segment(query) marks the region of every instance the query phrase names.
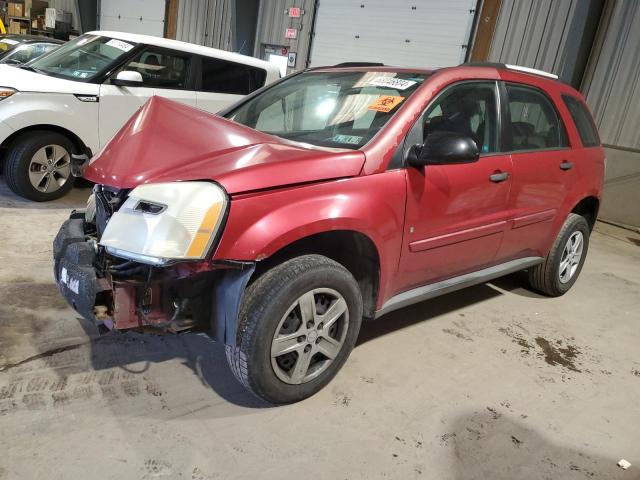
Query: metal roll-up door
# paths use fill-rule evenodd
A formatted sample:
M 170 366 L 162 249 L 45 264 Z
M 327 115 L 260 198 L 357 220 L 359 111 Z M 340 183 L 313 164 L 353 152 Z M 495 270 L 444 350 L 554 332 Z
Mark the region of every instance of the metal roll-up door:
M 118 31 L 150 35 L 164 37 L 165 5 L 165 0 L 102 0 L 100 3 L 100 10 L 99 29 L 104 30 Z
M 385 0 L 319 0 L 310 59 L 311 66 L 331 65 L 343 62 L 368 61 L 400 66 L 438 67 L 456 65 L 464 61 L 476 6 L 477 0 L 396 0 L 392 2 Z
M 226 50 L 234 50 L 232 21 L 236 14 L 236 0 L 181 0 L 179 4 L 176 39 L 183 41 Z

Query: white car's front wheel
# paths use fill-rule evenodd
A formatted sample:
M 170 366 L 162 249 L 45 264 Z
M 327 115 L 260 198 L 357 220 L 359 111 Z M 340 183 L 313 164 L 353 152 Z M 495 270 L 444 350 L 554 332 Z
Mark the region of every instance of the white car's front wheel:
M 71 174 L 71 154 L 73 146 L 70 140 L 63 135 L 55 132 L 41 131 L 31 131 L 20 136 L 10 145 L 5 162 L 5 175 L 8 186 L 15 193 L 28 199 L 41 202 L 53 200 L 63 196 L 73 187 L 73 178 Z

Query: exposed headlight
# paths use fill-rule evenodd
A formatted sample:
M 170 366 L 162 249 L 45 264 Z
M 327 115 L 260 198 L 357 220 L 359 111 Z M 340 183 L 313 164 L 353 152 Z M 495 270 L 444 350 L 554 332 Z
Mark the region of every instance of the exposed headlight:
M 180 260 L 196 260 L 205 258 L 209 252 L 225 215 L 228 203 L 227 195 L 220 186 L 207 182 L 173 182 L 141 185 L 135 188 L 121 207 L 110 219 L 100 241 L 110 254 L 148 264 L 161 265 Z
M 16 91 L 15 89 L 6 87 L 0 87 L 0 101 L 13 95 Z

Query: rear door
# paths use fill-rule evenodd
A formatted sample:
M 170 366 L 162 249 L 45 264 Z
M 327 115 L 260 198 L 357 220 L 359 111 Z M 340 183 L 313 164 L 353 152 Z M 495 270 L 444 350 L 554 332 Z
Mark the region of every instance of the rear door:
M 510 156 L 499 151 L 499 134 L 497 81 L 467 81 L 448 87 L 430 105 L 409 134 L 406 143 L 410 145 L 423 142 L 430 133 L 438 131 L 451 131 L 474 138 L 482 155 L 476 163 L 453 165 L 429 165 L 422 169 L 407 167 L 407 197 L 404 242 L 398 277 L 403 283 L 396 286 L 397 292 L 480 269 L 493 263 L 507 224 L 511 168 Z
M 161 96 L 190 105 L 195 106 L 196 102 L 193 79 L 193 61 L 191 55 L 184 52 L 149 46 L 140 52 L 110 77 L 114 78 L 121 70 L 134 71 L 141 74 L 143 81 L 140 86 L 118 86 L 111 84 L 109 79 L 100 88 L 100 117 L 99 124 L 101 145 L 107 142 L 138 109 L 153 95 Z
M 504 83 L 502 88 L 505 122 L 513 163 L 513 175 L 510 202 L 510 222 L 500 254 L 504 259 L 509 259 L 527 256 L 544 256 L 548 247 L 550 238 L 553 234 L 553 224 L 576 178 L 575 174 L 573 152 L 569 147 L 565 127 L 552 100 L 540 89 L 522 84 Z
M 236 102 L 246 95 L 256 90 L 264 85 L 267 73 L 263 69 L 212 57 L 200 56 L 198 60 L 200 65 L 197 86 L 196 100 L 198 108 L 214 113 Z

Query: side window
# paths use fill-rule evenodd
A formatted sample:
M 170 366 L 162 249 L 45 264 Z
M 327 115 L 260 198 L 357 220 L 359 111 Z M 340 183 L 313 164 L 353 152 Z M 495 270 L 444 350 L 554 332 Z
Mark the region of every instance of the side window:
M 244 95 L 248 94 L 264 85 L 266 77 L 266 71 L 262 69 L 208 57 L 201 57 L 202 61 L 202 84 L 200 91 L 230 94 Z
M 125 66 L 122 70 L 133 71 L 139 72 L 143 79 L 143 86 L 150 87 L 173 89 L 186 89 L 190 63 L 190 56 L 176 52 L 170 52 L 159 49 L 150 48 L 144 50 Z
M 452 86 L 442 94 L 428 107 L 423 116 L 423 141 L 431 132 L 442 131 L 454 132 L 472 138 L 476 143 L 481 153 L 489 153 L 497 151 L 496 85 L 492 82 L 470 82 Z
M 562 95 L 563 100 L 566 105 L 575 124 L 584 147 L 592 147 L 601 145 L 598 133 L 591 116 L 586 107 L 580 100 L 568 95 Z
M 542 93 L 535 89 L 527 87 L 507 84 L 508 105 L 512 144 L 510 148 L 514 151 L 559 148 L 567 147 L 567 142 L 564 127 L 549 99 Z

